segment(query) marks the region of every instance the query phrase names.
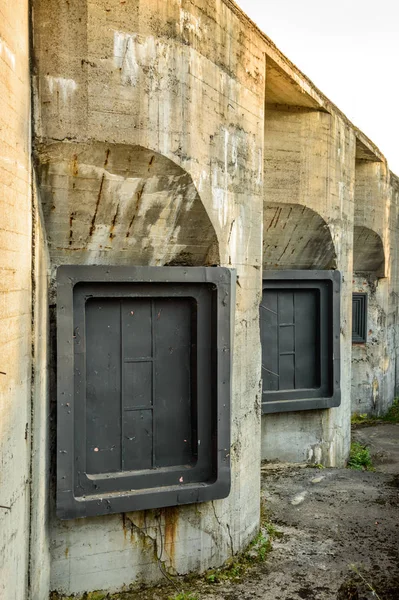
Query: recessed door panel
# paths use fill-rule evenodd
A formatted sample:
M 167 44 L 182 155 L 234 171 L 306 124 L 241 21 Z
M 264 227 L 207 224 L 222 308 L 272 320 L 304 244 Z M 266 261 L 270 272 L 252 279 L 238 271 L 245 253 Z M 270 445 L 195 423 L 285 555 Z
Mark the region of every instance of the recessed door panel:
M 264 273 L 263 294 L 260 309 L 260 327 L 262 354 L 263 412 L 273 412 L 303 410 L 335 406 L 340 402 L 339 377 L 339 305 L 340 276 L 338 272 L 308 271 L 275 271 Z

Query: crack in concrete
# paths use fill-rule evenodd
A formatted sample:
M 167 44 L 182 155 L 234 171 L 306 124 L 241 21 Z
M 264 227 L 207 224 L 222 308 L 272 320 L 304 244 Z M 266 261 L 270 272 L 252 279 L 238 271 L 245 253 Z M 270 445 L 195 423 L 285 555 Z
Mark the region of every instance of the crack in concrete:
M 229 535 L 230 541 L 231 556 L 234 556 L 235 552 L 234 551 L 233 539 L 231 534 L 230 527 L 228 523 L 226 523 L 226 527 Z
M 222 522 L 220 520 L 216 512 L 216 507 L 215 509 L 214 501 L 211 502 L 215 518 L 218 524 L 222 529 L 226 529 L 228 533 L 230 540 L 231 557 L 232 556 L 234 556 L 234 549 L 233 542 L 231 534 L 230 527 L 228 523 L 224 526 Z

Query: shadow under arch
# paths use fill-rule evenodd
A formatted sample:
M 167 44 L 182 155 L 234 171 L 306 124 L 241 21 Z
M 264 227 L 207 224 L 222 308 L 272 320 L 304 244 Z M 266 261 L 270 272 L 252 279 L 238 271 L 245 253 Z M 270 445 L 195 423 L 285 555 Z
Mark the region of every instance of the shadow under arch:
M 96 142 L 84 144 L 63 142 L 40 147 L 37 153 L 37 167 L 42 205 L 52 262 L 56 265 L 63 264 L 176 265 L 194 266 L 220 264 L 216 233 L 190 175 L 173 161 L 158 153 L 141 146 Z
M 385 256 L 383 244 L 380 236 L 374 231 L 364 226 L 354 226 L 353 249 L 353 272 L 364 273 L 373 273 L 376 277 L 381 278 L 385 277 Z
M 268 203 L 264 204 L 263 223 L 263 269 L 337 269 L 337 259 L 333 241 L 329 227 L 320 215 L 314 211 L 302 205 L 281 203 Z

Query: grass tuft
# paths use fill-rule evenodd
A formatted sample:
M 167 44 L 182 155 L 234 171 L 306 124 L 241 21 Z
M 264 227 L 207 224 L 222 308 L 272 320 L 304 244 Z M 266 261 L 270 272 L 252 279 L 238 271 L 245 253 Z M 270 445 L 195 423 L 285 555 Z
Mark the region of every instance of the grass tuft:
M 371 458 L 369 449 L 365 446 L 357 442 L 353 442 L 351 445 L 350 455 L 348 463 L 348 467 L 355 470 L 362 470 L 373 471 L 374 469 Z

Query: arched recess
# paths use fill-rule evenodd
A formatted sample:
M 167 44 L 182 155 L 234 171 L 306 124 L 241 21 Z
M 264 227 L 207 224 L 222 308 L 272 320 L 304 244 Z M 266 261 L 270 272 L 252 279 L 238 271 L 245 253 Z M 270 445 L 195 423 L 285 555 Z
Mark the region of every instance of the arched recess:
M 354 228 L 353 255 L 353 284 L 352 339 L 353 343 L 352 348 L 351 407 L 354 413 L 373 415 L 382 414 L 389 403 L 389 377 L 388 373 L 392 363 L 386 351 L 389 346 L 389 337 L 387 333 L 388 281 L 385 277 L 385 254 L 381 237 L 374 230 L 357 224 Z
M 385 277 L 385 255 L 382 241 L 380 236 L 372 230 L 363 226 L 354 226 L 353 254 L 353 271 L 363 273 L 371 273 L 380 278 Z
M 190 175 L 174 162 L 162 155 L 140 146 L 98 143 L 87 144 L 57 143 L 40 149 L 38 155 L 40 190 L 51 256 L 53 264 L 182 265 L 190 266 L 219 264 L 218 242 L 215 231 Z
M 335 269 L 337 264 L 335 249 L 329 228 L 323 219 L 313 210 L 298 204 L 267 203 L 264 207 L 263 228 L 263 269 Z

